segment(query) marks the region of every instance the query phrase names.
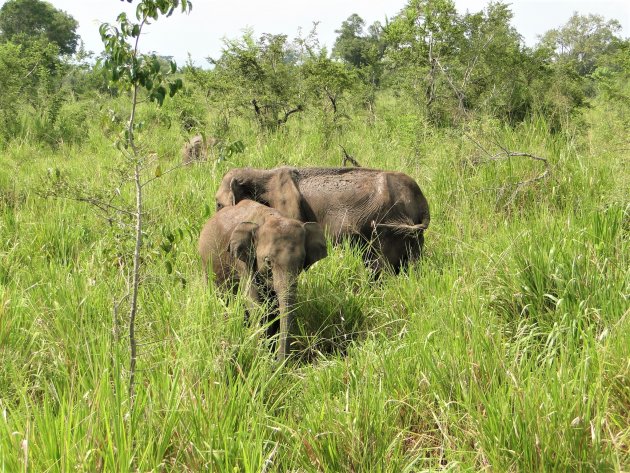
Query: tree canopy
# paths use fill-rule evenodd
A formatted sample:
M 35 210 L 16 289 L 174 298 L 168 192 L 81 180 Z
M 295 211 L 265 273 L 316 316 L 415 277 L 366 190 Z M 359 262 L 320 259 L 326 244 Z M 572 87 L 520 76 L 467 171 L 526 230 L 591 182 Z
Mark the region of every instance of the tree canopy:
M 560 63 L 565 64 L 574 69 L 581 76 L 592 73 L 597 66 L 597 61 L 600 57 L 612 53 L 619 45 L 618 39 L 615 35 L 621 31 L 621 24 L 616 20 L 605 21 L 602 16 L 593 14 L 581 15 L 574 13 L 567 23 L 562 27 L 551 30 L 544 34 L 540 43 L 551 50 L 554 60 Z
M 61 54 L 71 54 L 77 51 L 79 36 L 76 32 L 79 23 L 69 14 L 56 8 L 48 2 L 40 0 L 10 0 L 0 8 L 0 40 L 9 41 L 20 44 L 27 44 L 34 40 L 42 37 L 57 45 Z

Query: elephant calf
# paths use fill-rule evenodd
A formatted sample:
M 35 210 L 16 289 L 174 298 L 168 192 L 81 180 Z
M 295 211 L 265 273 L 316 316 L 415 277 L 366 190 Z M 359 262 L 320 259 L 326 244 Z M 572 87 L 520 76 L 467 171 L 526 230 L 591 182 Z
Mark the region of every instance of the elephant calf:
M 203 161 L 207 160 L 209 150 L 216 146 L 218 142 L 217 138 L 211 137 L 205 138 L 201 135 L 195 135 L 185 144 L 182 150 L 182 164 L 186 165 L 196 161 Z
M 238 284 L 248 284 L 244 288 L 253 303 L 269 302 L 279 311 L 279 321 L 271 323 L 270 336 L 280 332 L 278 358 L 281 362 L 288 354 L 288 338 L 292 324 L 292 310 L 296 300 L 297 277 L 299 273 L 327 255 L 326 242 L 323 231 L 319 224 L 311 222 L 303 223 L 297 220 L 284 217 L 276 210 L 251 200 L 244 200 L 235 205 L 219 210 L 203 227 L 199 241 L 199 251 L 206 276 L 212 271 L 215 283 L 219 287 L 235 289 Z

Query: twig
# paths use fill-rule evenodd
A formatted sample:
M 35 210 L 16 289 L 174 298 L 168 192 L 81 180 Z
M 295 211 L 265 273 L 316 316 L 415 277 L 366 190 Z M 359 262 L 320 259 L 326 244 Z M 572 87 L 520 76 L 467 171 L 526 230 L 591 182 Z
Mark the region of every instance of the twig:
M 345 148 L 341 145 L 339 145 L 344 155 L 342 162 L 342 167 L 346 167 L 346 165 L 348 161 L 356 167 L 361 167 L 361 166 L 355 158 L 348 154 Z
M 337 100 L 335 96 L 327 89 L 329 88 L 324 87 L 324 91 L 326 94 L 332 106 L 333 110 L 333 114 L 336 116 L 338 110 L 337 109 Z
M 303 107 L 302 105 L 298 105 L 297 107 L 293 109 L 286 112 L 284 118 L 280 119 L 278 119 L 278 125 L 286 123 L 290 115 L 291 115 L 295 113 L 303 111 Z
M 492 156 L 491 153 L 476 140 L 466 132 L 463 132 L 465 137 L 466 136 L 469 139 L 484 152 L 487 156 L 491 157 Z
M 261 469 L 261 473 L 266 473 L 273 465 L 273 460 L 278 450 L 278 446 L 279 446 L 278 442 L 275 442 L 274 447 L 269 455 L 265 460 Z
M 446 78 L 449 84 L 455 93 L 458 99 L 459 108 L 461 112 L 466 112 L 464 104 L 465 94 L 459 90 L 452 80 L 450 76 L 446 71 L 437 58 L 436 57 L 435 61 Z
M 92 197 L 80 197 L 64 196 L 65 198 L 76 201 L 88 203 L 96 207 L 102 211 L 108 214 L 108 210 L 121 213 L 130 216 L 135 216 L 135 213 L 125 209 L 117 207 L 108 203 Z
M 159 176 L 157 175 L 147 180 L 141 184 L 143 188 L 144 187 L 151 182 L 169 173 L 186 166 L 186 164 L 181 163 L 177 165 L 170 168 L 165 171 L 161 172 Z
M 545 169 L 538 175 L 532 178 L 516 182 L 514 190 L 506 201 L 505 206 L 509 205 L 514 200 L 516 196 L 524 187 L 547 178 L 551 173 L 551 167 L 547 158 L 542 157 L 528 153 L 511 151 L 499 143 L 494 140 L 494 144 L 502 150 L 500 153 L 492 154 L 476 140 L 468 134 L 464 132 L 464 135 L 469 139 L 485 153 L 487 158 L 472 161 L 475 165 L 482 164 L 493 161 L 509 160 L 515 157 L 525 157 L 544 163 Z
M 38 66 L 39 64 L 39 60 L 28 73 L 24 77 L 24 79 L 28 78 L 35 70 Z

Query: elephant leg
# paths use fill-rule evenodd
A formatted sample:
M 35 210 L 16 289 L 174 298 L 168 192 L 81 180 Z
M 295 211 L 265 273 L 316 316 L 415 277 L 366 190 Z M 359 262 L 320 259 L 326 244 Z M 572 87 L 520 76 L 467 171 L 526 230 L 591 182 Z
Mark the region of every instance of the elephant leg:
M 424 240 L 423 232 L 412 235 L 402 235 L 393 233 L 387 230 L 379 233 L 377 238 L 378 244 L 377 243 L 379 261 L 382 267 L 389 267 L 395 274 L 399 274 L 409 263 L 418 259 L 421 257 Z
M 387 250 L 386 242 L 374 231 L 369 239 L 365 238 L 360 245 L 363 247 L 363 257 L 364 265 L 370 270 L 373 280 L 379 280 L 383 272 L 389 269 L 396 271 L 395 265 L 391 262 L 395 260 L 395 256 L 392 260 L 391 249 Z
M 254 313 L 259 306 L 260 302 L 260 296 L 259 291 L 252 277 L 246 277 L 245 279 L 241 279 L 239 284 L 234 284 L 232 288 L 234 295 L 238 295 L 239 287 L 246 296 L 246 305 L 245 309 L 244 322 L 246 326 L 249 326 L 251 318 L 251 314 Z
M 386 266 L 381 256 L 377 251 L 370 247 L 366 247 L 363 252 L 363 262 L 366 267 L 370 271 L 371 275 L 374 280 L 378 280 L 382 274 L 383 271 Z
M 267 337 L 272 341 L 273 347 L 275 350 L 275 342 L 276 336 L 280 330 L 280 320 L 278 311 L 276 310 L 267 318 L 266 323 L 267 328 L 266 333 Z
M 401 256 L 401 266 L 405 266 L 412 262 L 419 260 L 422 256 L 424 243 L 424 236 L 422 232 L 417 235 L 411 236 L 404 239 L 402 243 L 404 244 L 403 253 Z

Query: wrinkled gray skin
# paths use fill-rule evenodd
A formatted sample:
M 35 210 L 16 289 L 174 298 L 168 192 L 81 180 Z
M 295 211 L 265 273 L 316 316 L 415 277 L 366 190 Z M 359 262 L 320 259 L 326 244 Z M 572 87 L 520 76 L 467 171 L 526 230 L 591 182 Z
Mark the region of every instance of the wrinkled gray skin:
M 239 284 L 247 284 L 244 290 L 252 303 L 269 302 L 272 307 L 277 307 L 280 319 L 270 325 L 269 335 L 275 335 L 280 330 L 278 358 L 281 362 L 288 354 L 289 345 L 288 340 L 292 324 L 292 309 L 296 300 L 297 277 L 299 273 L 327 255 L 325 236 L 320 225 L 312 222 L 306 223 L 284 217 L 276 210 L 250 200 L 243 200 L 236 205 L 219 210 L 203 227 L 199 241 L 199 249 L 206 278 L 211 270 L 216 285 L 222 288 L 235 290 Z M 267 319 L 275 319 L 271 313 Z
M 204 139 L 202 135 L 195 135 L 185 144 L 182 150 L 182 164 L 186 165 L 192 162 L 199 161 L 204 161 L 207 159 L 209 151 L 218 144 L 218 139 L 211 137 L 207 138 L 204 144 Z
M 365 256 L 366 262 L 378 275 L 383 267 L 390 266 L 396 273 L 410 260 L 418 258 L 421 254 L 424 241 L 424 233 L 430 222 L 429 206 L 417 183 L 404 173 L 361 168 L 304 168 L 280 167 L 268 170 L 249 168 L 239 168 L 231 170 L 224 176 L 216 195 L 217 208 L 234 205 L 244 199 L 252 199 L 279 210 L 283 215 L 302 221 L 315 221 L 321 224 L 336 244 L 346 237 L 366 247 Z

